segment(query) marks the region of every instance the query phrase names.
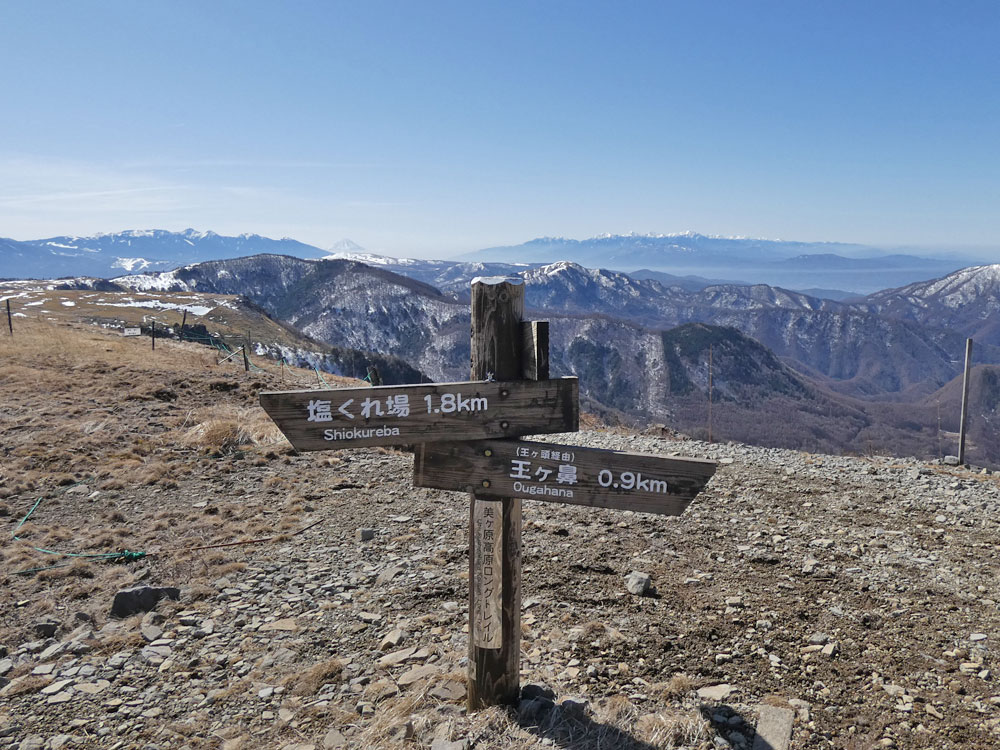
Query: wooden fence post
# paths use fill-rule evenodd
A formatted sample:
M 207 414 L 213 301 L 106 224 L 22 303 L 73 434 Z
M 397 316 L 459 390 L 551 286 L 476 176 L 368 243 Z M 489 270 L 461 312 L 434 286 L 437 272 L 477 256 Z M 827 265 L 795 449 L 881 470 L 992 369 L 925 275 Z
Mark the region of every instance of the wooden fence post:
M 486 706 L 515 703 L 519 690 L 521 579 L 521 500 L 514 498 L 479 500 L 473 494 L 470 505 L 468 710 L 472 711 Z M 504 381 L 522 379 L 522 321 L 524 306 L 524 287 L 504 279 L 476 279 L 472 285 L 471 379 Z
M 186 322 L 187 310 L 184 310 L 182 318 L 182 321 L 180 329 L 179 338 L 182 342 L 184 340 L 185 328 Z
M 156 329 L 156 321 L 153 319 L 151 327 L 151 347 L 153 351 L 155 351 Z
M 9 299 L 5 300 L 9 332 L 12 337 L 13 333 L 12 322 L 12 317 L 11 312 L 10 303 Z
M 967 342 L 965 360 L 965 368 L 963 382 L 963 391 L 961 413 L 960 431 L 959 452 L 958 456 L 959 464 L 964 465 L 965 461 L 966 435 L 968 412 L 968 400 L 970 384 L 973 343 L 973 339 L 968 337 Z

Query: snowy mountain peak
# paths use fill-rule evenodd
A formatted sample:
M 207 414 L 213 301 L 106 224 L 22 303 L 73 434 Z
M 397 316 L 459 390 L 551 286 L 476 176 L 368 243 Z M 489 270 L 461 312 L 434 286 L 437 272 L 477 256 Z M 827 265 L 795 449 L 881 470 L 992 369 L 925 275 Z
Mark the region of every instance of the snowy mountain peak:
M 348 253 L 361 254 L 366 252 L 365 248 L 347 238 L 343 238 L 331 246 L 328 251 L 329 254 Z

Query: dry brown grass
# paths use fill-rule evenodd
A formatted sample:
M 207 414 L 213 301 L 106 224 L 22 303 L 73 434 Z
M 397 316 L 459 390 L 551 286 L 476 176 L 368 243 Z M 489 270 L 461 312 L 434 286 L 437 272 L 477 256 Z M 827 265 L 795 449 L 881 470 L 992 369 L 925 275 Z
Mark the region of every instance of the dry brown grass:
M 680 698 L 695 688 L 695 681 L 687 675 L 682 673 L 676 673 L 665 683 L 659 683 L 655 686 L 659 694 L 664 698 L 668 700 Z
M 185 431 L 180 439 L 182 443 L 189 446 L 202 448 L 223 453 L 229 453 L 247 446 L 270 446 L 284 441 L 284 437 L 270 418 L 258 408 L 233 408 L 220 405 L 199 410 L 195 417 L 196 424 Z
M 304 671 L 298 671 L 284 678 L 282 684 L 289 688 L 294 695 L 309 696 L 317 694 L 323 685 L 333 682 L 341 677 L 344 666 L 343 662 L 335 658 L 331 658 L 319 662 Z
M 11 698 L 19 695 L 36 692 L 50 683 L 51 679 L 47 677 L 27 675 L 11 682 L 5 694 L 5 698 Z

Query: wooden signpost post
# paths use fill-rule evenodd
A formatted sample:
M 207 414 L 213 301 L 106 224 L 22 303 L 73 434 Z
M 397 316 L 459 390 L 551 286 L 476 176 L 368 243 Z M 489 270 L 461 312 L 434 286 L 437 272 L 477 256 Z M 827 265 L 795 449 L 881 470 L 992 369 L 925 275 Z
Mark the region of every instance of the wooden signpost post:
M 521 499 L 528 499 L 679 516 L 713 475 L 717 464 L 707 460 L 672 458 L 519 440 L 519 436 L 577 431 L 579 419 L 577 378 L 548 379 L 548 323 L 523 320 L 524 286 L 506 279 L 476 279 L 472 285 L 471 381 L 454 383 L 261 393 L 261 404 L 297 450 L 319 450 L 366 446 L 415 445 L 414 485 L 470 493 L 469 550 L 469 710 L 517 701 L 519 690 L 521 565 Z

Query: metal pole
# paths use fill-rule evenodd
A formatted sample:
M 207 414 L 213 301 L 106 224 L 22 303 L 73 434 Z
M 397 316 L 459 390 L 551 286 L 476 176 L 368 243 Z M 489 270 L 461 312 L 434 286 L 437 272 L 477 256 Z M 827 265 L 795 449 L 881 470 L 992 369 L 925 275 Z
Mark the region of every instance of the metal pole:
M 971 373 L 971 367 L 973 344 L 973 338 L 967 338 L 964 378 L 963 381 L 963 391 L 961 415 L 959 451 L 958 459 L 960 464 L 965 464 L 966 433 L 968 413 L 968 401 Z

